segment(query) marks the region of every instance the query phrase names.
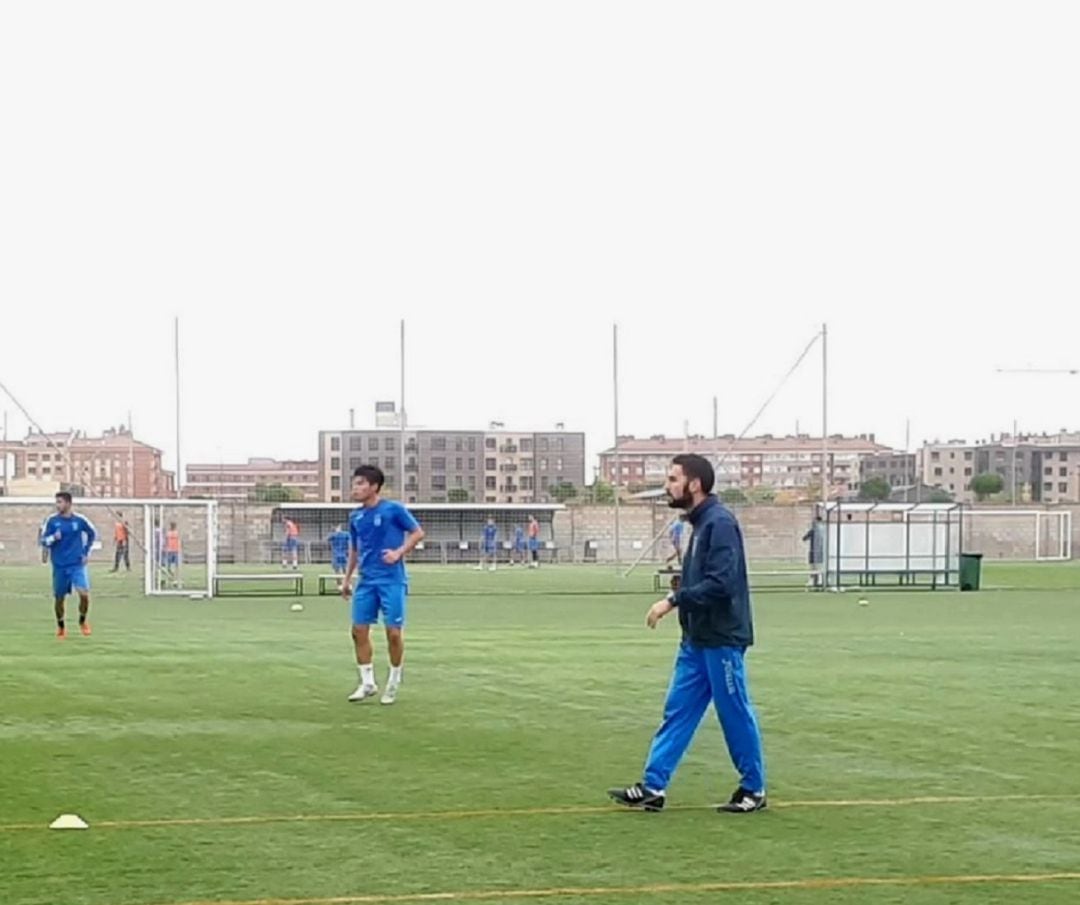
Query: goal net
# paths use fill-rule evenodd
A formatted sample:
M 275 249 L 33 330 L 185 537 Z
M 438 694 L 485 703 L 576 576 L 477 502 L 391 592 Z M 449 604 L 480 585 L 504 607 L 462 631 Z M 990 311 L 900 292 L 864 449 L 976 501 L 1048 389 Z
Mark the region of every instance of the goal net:
M 147 595 L 212 596 L 217 566 L 217 503 L 204 500 L 154 500 L 79 498 L 74 501 L 74 510 L 94 526 L 96 537 L 90 553 L 91 574 L 107 570 L 133 573 Z M 40 543 L 41 528 L 47 518 L 56 512 L 54 498 L 0 497 L 0 566 L 41 568 L 48 555 Z
M 1036 562 L 1068 561 L 1072 559 L 1072 511 L 1066 510 L 966 509 L 964 515 L 965 546 L 970 550 L 981 553 L 988 559 Z

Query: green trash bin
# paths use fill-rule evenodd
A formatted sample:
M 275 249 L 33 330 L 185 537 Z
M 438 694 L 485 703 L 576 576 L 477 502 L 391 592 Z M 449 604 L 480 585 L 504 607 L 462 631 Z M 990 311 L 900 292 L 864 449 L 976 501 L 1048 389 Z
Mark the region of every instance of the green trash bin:
M 959 582 L 961 591 L 980 591 L 981 579 L 981 567 L 982 553 L 961 553 L 959 559 Z

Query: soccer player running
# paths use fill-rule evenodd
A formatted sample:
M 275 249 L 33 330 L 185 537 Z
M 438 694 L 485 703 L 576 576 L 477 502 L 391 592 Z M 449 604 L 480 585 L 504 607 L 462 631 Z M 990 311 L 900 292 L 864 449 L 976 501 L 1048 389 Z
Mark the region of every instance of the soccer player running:
M 349 534 L 345 531 L 343 526 L 339 525 L 328 537 L 328 543 L 330 548 L 332 571 L 336 574 L 342 574 L 346 570 L 350 541 Z
M 81 633 L 85 636 L 92 634 L 88 620 L 90 586 L 87 567 L 89 553 L 97 535 L 94 527 L 89 520 L 73 512 L 71 493 L 61 492 L 55 496 L 57 513 L 49 518 L 42 527 L 40 543 L 49 553 L 52 564 L 52 578 L 58 638 L 66 638 L 65 615 L 66 596 L 74 591 L 79 597 L 79 624 Z
M 734 515 L 713 496 L 714 472 L 710 463 L 700 455 L 686 454 L 674 457 L 666 482 L 671 506 L 686 511 L 695 533 L 684 561 L 679 589 L 649 608 L 646 623 L 653 629 L 665 615 L 677 608 L 682 635 L 661 724 L 651 744 L 642 781 L 627 787 L 608 790 L 611 798 L 629 807 L 658 812 L 664 808 L 668 783 L 688 747 L 711 700 L 717 712 L 733 764 L 740 775 L 740 784 L 728 803 L 720 806 L 722 812 L 749 813 L 765 809 L 767 802 L 762 744 L 756 714 L 748 693 L 744 657 L 747 648 L 753 643 L 752 615 L 742 534 Z
M 410 512 L 401 503 L 381 499 L 380 492 L 384 482 L 384 474 L 377 466 L 363 465 L 355 470 L 351 490 L 352 499 L 361 505 L 351 514 L 349 522 L 350 551 L 342 586 L 342 597 L 352 601 L 352 633 L 359 673 L 359 686 L 347 699 L 351 702 L 359 702 L 377 694 L 373 663 L 373 647 L 370 636 L 371 625 L 376 624 L 381 611 L 386 634 L 391 672 L 380 703 L 387 705 L 395 703 L 402 678 L 407 581 L 404 559 L 424 537 L 424 532 Z M 359 561 L 361 574 L 354 594 L 350 583 Z
M 284 541 L 282 553 L 282 569 L 287 568 L 289 557 L 291 553 L 292 565 L 292 570 L 298 571 L 299 537 L 299 527 L 295 522 L 287 517 L 283 518 L 284 536 Z
M 482 571 L 486 564 L 491 572 L 497 571 L 497 526 L 494 518 L 489 518 L 482 529 L 482 538 L 481 559 L 475 570 Z

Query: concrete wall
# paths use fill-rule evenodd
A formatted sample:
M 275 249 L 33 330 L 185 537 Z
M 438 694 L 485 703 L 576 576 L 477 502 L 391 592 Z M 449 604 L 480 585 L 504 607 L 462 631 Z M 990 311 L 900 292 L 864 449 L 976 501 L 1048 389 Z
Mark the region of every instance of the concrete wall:
M 806 559 L 806 546 L 801 539 L 811 521 L 810 507 L 746 506 L 737 508 L 751 562 L 778 560 L 800 562 Z M 219 503 L 219 558 L 226 562 L 264 562 L 271 558 L 271 521 L 273 504 Z M 980 515 L 977 510 L 968 510 L 964 517 L 964 549 L 982 553 L 989 559 L 1034 559 L 1035 518 L 1030 515 Z M 560 561 L 584 561 L 587 541 L 596 541 L 596 559 L 601 562 L 615 561 L 614 506 L 576 506 L 556 514 L 553 531 Z M 665 505 L 635 505 L 620 508 L 621 559 L 627 563 L 647 552 L 646 561 L 663 559 L 671 551 L 663 532 L 673 513 Z M 42 521 L 54 510 L 48 505 L 0 505 L 0 564 L 40 562 L 37 535 Z M 201 509 L 166 508 L 166 520 L 177 520 L 186 550 L 195 552 L 206 546 Z M 96 557 L 111 557 L 115 507 L 102 502 L 80 503 L 76 508 L 95 523 L 105 547 Z M 143 508 L 129 506 L 123 511 L 133 530 L 132 554 L 137 557 L 143 537 Z M 1049 510 L 1072 510 L 1072 546 L 1074 557 L 1080 558 L 1080 505 Z M 1045 520 L 1041 544 L 1043 554 L 1057 548 L 1056 520 Z

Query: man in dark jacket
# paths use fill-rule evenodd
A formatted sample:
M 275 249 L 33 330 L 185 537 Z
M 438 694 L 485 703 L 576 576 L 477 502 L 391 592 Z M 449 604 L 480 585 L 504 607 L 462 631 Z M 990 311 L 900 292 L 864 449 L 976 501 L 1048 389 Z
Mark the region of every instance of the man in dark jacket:
M 671 507 L 687 510 L 693 534 L 684 562 L 679 587 L 649 609 L 646 624 L 653 629 L 665 615 L 677 608 L 682 636 L 662 721 L 650 748 L 642 783 L 609 790 L 609 795 L 620 804 L 649 811 L 662 810 L 668 783 L 691 740 L 711 700 L 715 706 L 733 763 L 740 776 L 740 785 L 728 803 L 718 810 L 734 813 L 750 813 L 766 808 L 765 774 L 760 731 L 747 688 L 744 655 L 753 640 L 752 616 L 742 534 L 734 515 L 713 496 L 714 470 L 702 456 L 688 454 L 675 456 L 666 482 Z

